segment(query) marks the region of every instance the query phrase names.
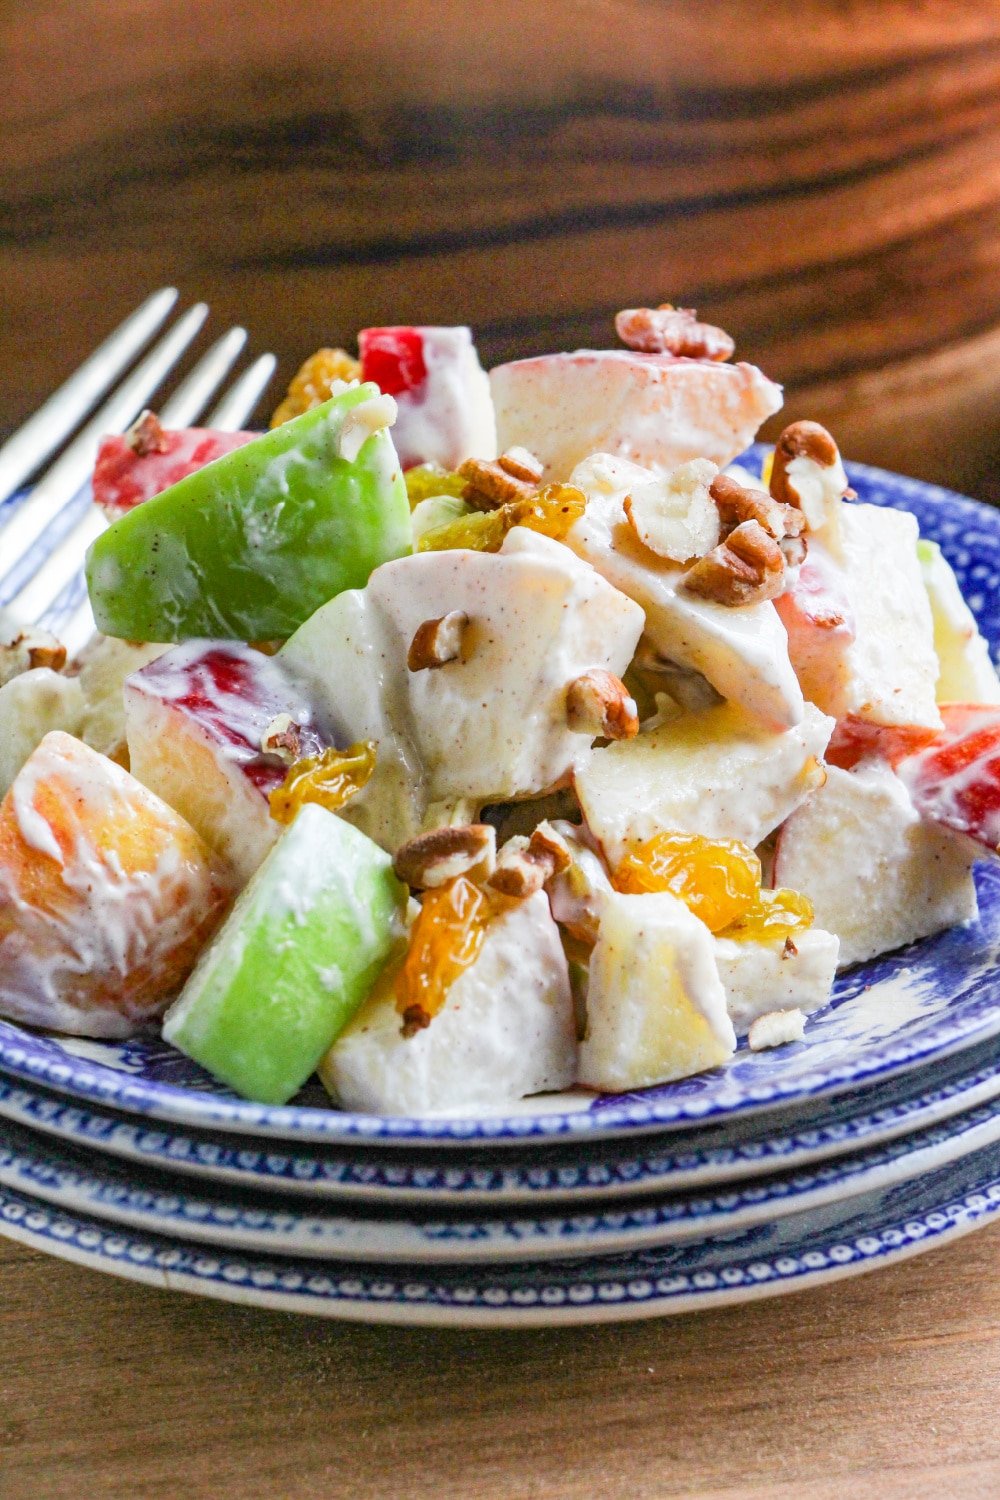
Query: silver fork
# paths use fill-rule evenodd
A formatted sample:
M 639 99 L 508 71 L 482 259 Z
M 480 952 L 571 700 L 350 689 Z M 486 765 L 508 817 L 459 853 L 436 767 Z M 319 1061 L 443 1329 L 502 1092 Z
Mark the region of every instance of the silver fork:
M 0 449 L 0 606 L 22 623 L 41 625 L 59 636 L 72 656 L 94 630 L 82 569 L 85 549 L 108 523 L 91 499 L 89 481 L 102 436 L 123 433 L 153 397 L 198 333 L 209 312 L 205 302 L 191 306 L 129 372 L 132 362 L 166 321 L 179 295 L 175 288 L 163 288 L 146 299 Z M 248 337 L 245 329 L 235 326 L 216 340 L 159 410 L 160 421 L 167 428 L 193 425 L 227 378 Z M 208 427 L 235 432 L 246 421 L 274 373 L 277 358 L 268 352 L 260 356 L 231 385 L 208 416 Z M 110 395 L 23 500 L 10 500 L 110 390 Z

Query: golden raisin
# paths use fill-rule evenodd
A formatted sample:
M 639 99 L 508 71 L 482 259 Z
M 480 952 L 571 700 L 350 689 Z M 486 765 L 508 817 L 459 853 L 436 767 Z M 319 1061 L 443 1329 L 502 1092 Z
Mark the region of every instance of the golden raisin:
M 321 348 L 306 360 L 290 383 L 286 397 L 275 411 L 269 424 L 272 429 L 329 400 L 332 394 L 332 386 L 335 381 L 349 382 L 360 378 L 361 364 L 342 349 Z
M 627 854 L 611 878 L 617 891 L 628 894 L 669 892 L 679 899 L 714 932 L 727 927 L 756 905 L 760 899 L 761 866 L 757 855 L 746 844 L 733 840 L 711 840 L 699 835 L 672 831 L 659 834 L 641 844 Z
M 411 510 L 418 504 L 427 499 L 440 496 L 447 496 L 461 498 L 467 481 L 457 473 L 446 470 L 440 465 L 434 462 L 428 462 L 405 471 L 404 477 Z
M 773 890 L 761 890 L 757 902 L 717 935 L 740 941 L 766 942 L 789 937 L 810 927 L 814 917 L 813 905 L 807 896 L 790 889 L 780 888 Z
M 507 534 L 513 527 L 521 525 L 562 542 L 574 523 L 582 516 L 586 508 L 586 498 L 581 491 L 568 485 L 554 484 L 545 487 L 532 497 L 511 502 L 486 512 L 475 512 L 427 531 L 418 542 L 418 551 L 433 550 L 465 549 L 495 552 L 499 550 Z
M 532 499 L 520 502 L 517 507 L 521 512 L 516 523 L 559 541 L 564 541 L 570 529 L 584 514 L 587 502 L 584 494 L 577 488 L 562 484 L 551 484 L 542 488 Z
M 507 533 L 516 522 L 508 513 L 514 508 L 505 506 L 491 512 L 475 512 L 429 529 L 420 538 L 416 547 L 419 552 L 427 551 L 460 549 L 475 550 L 492 553 L 499 550 Z
M 488 924 L 500 906 L 497 900 L 464 876 L 460 876 L 424 894 L 420 912 L 411 929 L 409 949 L 395 982 L 396 1009 L 404 1019 L 404 1032 L 410 1034 L 427 1024 L 444 1006 L 450 986 L 475 962 L 480 953 Z
M 342 751 L 329 747 L 316 756 L 305 757 L 292 764 L 282 784 L 269 794 L 271 817 L 283 824 L 291 823 L 302 806 L 313 801 L 331 811 L 336 811 L 350 800 L 367 782 L 374 771 L 376 760 L 376 747 L 372 741 L 361 741 Z

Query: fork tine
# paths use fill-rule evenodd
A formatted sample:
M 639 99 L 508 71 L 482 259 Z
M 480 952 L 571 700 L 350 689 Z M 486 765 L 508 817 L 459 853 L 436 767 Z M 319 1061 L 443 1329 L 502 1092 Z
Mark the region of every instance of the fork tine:
M 51 553 L 33 576 L 9 602 L 10 611 L 19 619 L 36 622 L 49 608 L 80 570 L 80 564 L 87 547 L 104 530 L 107 523 L 97 506 L 89 506 L 82 517 Z M 246 340 L 246 330 L 235 326 L 214 343 L 161 409 L 160 419 L 165 427 L 186 426 L 199 414 L 225 376 Z
M 45 627 L 53 629 L 66 648 L 71 661 L 83 648 L 94 633 L 96 628 L 87 592 L 65 623 Z
M 191 307 L 127 378 L 51 468 L 0 533 L 0 555 L 4 574 L 0 578 L 0 603 L 12 596 L 8 582 L 14 569 L 56 515 L 77 496 L 92 470 L 101 436 L 125 430 L 195 336 L 208 313 L 207 305 L 202 302 Z
M 271 379 L 277 364 L 277 359 L 273 353 L 264 353 L 238 379 L 220 401 L 208 418 L 207 425 L 220 431 L 237 431 L 248 418 Z
M 81 518 L 51 553 L 35 574 L 5 606 L 18 621 L 36 622 L 46 610 L 50 608 L 66 586 L 81 571 L 81 563 L 87 548 L 106 528 L 108 523 L 98 507 L 90 503 Z
M 179 295 L 175 288 L 166 287 L 151 295 L 122 323 L 18 430 L 0 449 L 0 502 L 9 497 L 71 432 L 164 321 Z
M 222 382 L 244 346 L 248 335 L 244 327 L 234 326 L 212 345 L 159 411 L 159 420 L 164 428 L 186 428 L 195 421 Z

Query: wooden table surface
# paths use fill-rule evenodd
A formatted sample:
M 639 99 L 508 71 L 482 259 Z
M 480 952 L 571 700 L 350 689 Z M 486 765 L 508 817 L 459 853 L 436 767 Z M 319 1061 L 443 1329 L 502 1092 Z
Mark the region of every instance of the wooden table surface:
M 353 343 L 358 328 L 377 323 L 471 323 L 486 363 L 558 348 L 609 345 L 617 308 L 665 300 L 696 307 L 735 336 L 739 353 L 786 385 L 786 418 L 813 416 L 832 428 L 845 454 L 1000 500 L 1000 8 L 995 0 L 496 0 L 486 8 L 454 0 L 368 0 L 362 24 L 351 0 L 127 0 L 36 0 L 0 8 L 0 433 L 13 428 L 148 290 L 167 281 L 213 305 L 212 333 L 237 319 L 280 358 L 279 379 L 258 413 L 263 417 L 300 361 L 320 343 Z
M 1000 1224 L 910 1262 L 821 1289 L 717 1312 L 614 1326 L 531 1332 L 469 1333 L 371 1328 L 261 1312 L 149 1289 L 56 1261 L 0 1239 L 0 1492 L 5 1500 L 210 1500 L 654 1500 L 687 1494 L 738 1500 L 835 1500 L 847 1495 L 893 1500 L 994 1500 L 1000 1492 Z

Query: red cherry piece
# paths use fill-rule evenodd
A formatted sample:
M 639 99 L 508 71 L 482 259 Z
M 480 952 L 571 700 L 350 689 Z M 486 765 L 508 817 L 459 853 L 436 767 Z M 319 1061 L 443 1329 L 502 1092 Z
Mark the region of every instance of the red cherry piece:
M 423 338 L 418 328 L 405 326 L 362 329 L 358 336 L 363 380 L 375 382 L 384 394 L 395 396 L 421 386 L 428 376 L 423 353 Z

